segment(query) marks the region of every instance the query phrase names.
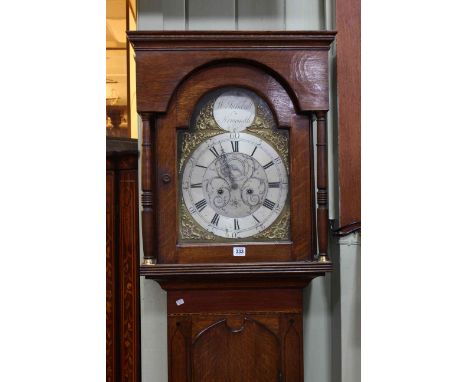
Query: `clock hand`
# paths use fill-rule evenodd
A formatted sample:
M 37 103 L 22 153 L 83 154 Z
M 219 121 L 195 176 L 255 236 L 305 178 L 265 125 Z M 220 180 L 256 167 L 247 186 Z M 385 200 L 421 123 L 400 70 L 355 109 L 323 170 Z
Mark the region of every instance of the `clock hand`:
M 231 184 L 231 188 L 233 189 L 237 189 L 237 185 L 234 180 L 232 172 L 232 167 L 230 166 L 228 161 L 227 161 L 225 152 L 222 146 L 221 147 L 221 160 L 223 168 L 223 170 L 227 170 L 228 176 Z

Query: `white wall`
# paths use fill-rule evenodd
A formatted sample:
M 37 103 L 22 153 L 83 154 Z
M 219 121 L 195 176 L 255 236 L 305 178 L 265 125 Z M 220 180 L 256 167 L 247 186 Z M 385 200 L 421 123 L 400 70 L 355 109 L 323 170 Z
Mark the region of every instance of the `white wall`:
M 360 247 L 360 234 L 355 233 L 339 239 L 335 246 L 336 250 L 334 258 L 335 270 L 331 275 L 332 323 L 332 382 L 360 382 L 360 340 L 361 336 L 360 319 L 361 300 L 360 295 L 361 286 L 360 277 L 361 254 Z
M 360 251 L 359 234 L 340 239 L 330 238 L 331 255 L 337 269 L 334 273 L 314 280 L 304 291 L 304 361 L 306 382 L 360 382 Z M 334 28 L 334 0 L 197 0 L 139 0 L 138 30 L 211 29 L 229 30 L 242 29 L 262 29 L 313 30 Z M 142 362 L 142 382 L 167 382 L 166 294 L 156 282 L 141 278 Z M 335 218 L 334 187 L 335 170 L 334 163 L 335 150 L 332 144 L 329 148 L 330 200 L 330 218 Z M 334 72 L 332 69 L 330 77 L 332 82 L 331 105 L 332 110 L 329 114 L 329 142 L 334 142 L 334 132 L 336 128 L 335 94 L 333 90 Z M 331 50 L 330 63 L 334 67 L 334 49 Z

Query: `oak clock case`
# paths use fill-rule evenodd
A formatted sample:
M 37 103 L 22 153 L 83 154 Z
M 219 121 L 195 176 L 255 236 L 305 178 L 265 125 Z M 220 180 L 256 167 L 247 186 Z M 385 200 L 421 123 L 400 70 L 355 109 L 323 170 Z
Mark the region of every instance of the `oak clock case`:
M 142 119 L 141 179 L 142 234 L 144 258 L 140 274 L 159 283 L 167 292 L 168 371 L 170 382 L 210 381 L 303 382 L 302 290 L 313 279 L 333 270 L 327 254 L 328 227 L 326 114 L 328 110 L 328 53 L 335 32 L 161 32 L 143 31 L 127 33 L 136 53 L 137 109 Z M 317 137 L 315 143 L 312 139 L 314 129 Z
M 179 203 L 179 241 L 184 242 L 219 242 L 289 240 L 288 161 L 288 132 L 278 130 L 273 115 L 267 103 L 250 90 L 239 88 L 224 88 L 205 95 L 194 110 L 189 132 L 179 133 L 178 141 L 179 183 L 179 192 L 182 196 Z

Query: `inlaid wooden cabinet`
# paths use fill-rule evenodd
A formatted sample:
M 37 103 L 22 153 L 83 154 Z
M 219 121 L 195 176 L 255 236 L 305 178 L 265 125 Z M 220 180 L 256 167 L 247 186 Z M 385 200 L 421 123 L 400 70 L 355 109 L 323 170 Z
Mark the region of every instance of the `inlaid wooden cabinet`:
M 136 140 L 117 138 L 107 138 L 106 177 L 106 381 L 111 382 L 140 382 L 140 317 L 139 287 L 138 196 L 138 152 Z
M 136 53 L 137 109 L 142 119 L 142 222 L 144 261 L 140 268 L 140 274 L 157 281 L 168 293 L 168 319 L 169 381 L 231 382 L 299 382 L 303 380 L 302 325 L 302 289 L 314 278 L 333 270 L 327 254 L 328 219 L 326 116 L 328 108 L 328 51 L 334 32 L 159 32 L 141 31 L 127 33 Z M 315 128 L 317 140 L 313 141 Z

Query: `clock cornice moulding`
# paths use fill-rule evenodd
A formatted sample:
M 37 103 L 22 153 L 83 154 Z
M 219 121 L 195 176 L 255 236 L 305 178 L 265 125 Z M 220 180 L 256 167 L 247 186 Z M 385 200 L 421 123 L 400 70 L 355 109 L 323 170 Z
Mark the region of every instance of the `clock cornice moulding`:
M 284 49 L 293 48 L 306 49 L 310 48 L 317 49 L 324 49 L 328 50 L 329 45 L 333 42 L 337 31 L 325 31 L 209 31 L 128 31 L 127 34 L 130 41 L 136 51 L 155 50 L 205 49 L 259 49 L 263 48 L 268 49 Z

